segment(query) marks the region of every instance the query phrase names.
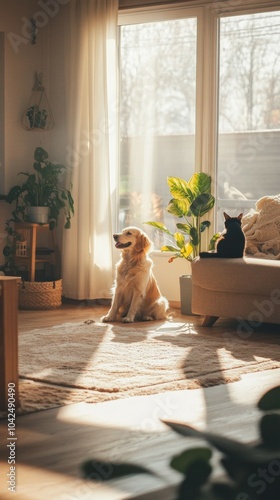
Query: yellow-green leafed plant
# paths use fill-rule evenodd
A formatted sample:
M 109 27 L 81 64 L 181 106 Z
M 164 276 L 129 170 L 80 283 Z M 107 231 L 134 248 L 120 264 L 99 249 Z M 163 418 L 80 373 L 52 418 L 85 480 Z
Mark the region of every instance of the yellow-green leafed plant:
M 173 252 L 174 254 L 169 261 L 171 262 L 176 258 L 184 258 L 188 260 L 192 260 L 199 255 L 201 248 L 201 235 L 211 224 L 209 220 L 201 220 L 203 216 L 209 212 L 213 207 L 215 203 L 215 199 L 211 192 L 211 178 L 208 174 L 201 172 L 197 172 L 192 175 L 189 181 L 176 177 L 168 177 L 167 181 L 172 198 L 164 210 L 177 217 L 185 220 L 182 222 L 177 223 L 176 226 L 179 231 L 173 233 L 161 222 L 149 221 L 144 223 L 150 225 L 170 236 L 174 241 L 174 245 L 164 245 L 161 249 L 162 252 Z M 213 249 L 215 241 L 220 235 L 214 235 L 210 242 L 209 249 Z

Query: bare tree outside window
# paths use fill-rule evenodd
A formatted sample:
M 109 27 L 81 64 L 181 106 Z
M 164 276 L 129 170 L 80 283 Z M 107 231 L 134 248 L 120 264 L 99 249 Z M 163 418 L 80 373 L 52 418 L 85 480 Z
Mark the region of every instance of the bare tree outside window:
M 194 170 L 196 80 L 196 39 L 197 25 L 196 18 L 189 18 L 160 22 L 121 26 L 120 41 L 120 80 L 121 102 L 120 125 L 121 146 L 120 151 L 120 227 L 130 224 L 141 225 L 147 220 L 165 221 L 168 215 L 164 209 L 168 202 L 169 190 L 167 184 L 167 176 L 174 175 L 185 177 L 190 176 Z M 154 235 L 154 229 L 145 228 L 153 233 L 153 241 L 158 238 L 157 245 L 162 245 L 162 235 Z
M 220 30 L 220 119 L 220 132 L 263 130 L 280 128 L 280 116 L 277 112 L 280 108 L 280 13 L 268 13 L 221 19 Z
M 146 220 L 159 220 L 171 226 L 164 208 L 169 203 L 169 193 L 166 181 L 167 176 L 176 176 L 188 179 L 197 168 L 194 162 L 196 111 L 197 21 L 195 17 L 168 21 L 126 25 L 120 27 L 120 86 L 121 102 L 120 125 L 120 227 L 130 224 L 140 225 Z M 261 196 L 279 193 L 280 145 L 280 12 L 266 12 L 257 14 L 225 17 L 220 18 L 219 105 L 218 149 L 217 166 L 217 205 L 219 212 L 227 209 L 232 212 L 249 210 Z M 154 240 L 159 247 L 163 242 L 153 235 Z
M 257 14 L 222 18 L 220 22 L 220 74 L 219 97 L 219 125 L 218 148 L 217 188 L 219 215 L 219 227 L 222 227 L 222 212 L 226 209 L 245 212 L 254 207 L 256 200 L 265 195 L 274 195 L 280 192 L 279 174 L 280 170 L 280 11 Z
M 196 60 L 194 56 L 196 52 L 196 19 L 182 19 L 171 21 L 123 26 L 121 31 L 121 137 L 137 136 L 147 134 L 147 128 L 152 135 L 165 136 L 177 134 L 194 134 L 195 122 L 195 80 Z M 150 119 L 147 124 L 147 110 L 142 108 L 144 104 L 151 108 Z

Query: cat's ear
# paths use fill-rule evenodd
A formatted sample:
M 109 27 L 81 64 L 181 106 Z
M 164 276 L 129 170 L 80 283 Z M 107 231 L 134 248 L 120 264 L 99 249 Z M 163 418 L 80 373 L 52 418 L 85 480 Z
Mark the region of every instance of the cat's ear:
M 225 220 L 227 220 L 231 217 L 225 212 L 223 213 Z
M 240 221 L 242 219 L 243 215 L 243 213 L 239 214 L 239 216 L 237 217 Z

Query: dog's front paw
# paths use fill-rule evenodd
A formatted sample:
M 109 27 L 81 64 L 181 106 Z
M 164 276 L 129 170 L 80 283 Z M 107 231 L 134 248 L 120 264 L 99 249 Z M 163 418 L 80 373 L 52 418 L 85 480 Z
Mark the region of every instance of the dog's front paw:
M 106 315 L 102 317 L 101 316 L 101 321 L 106 323 L 109 322 L 113 322 L 115 321 L 115 317 L 114 317 L 110 315 Z
M 134 322 L 134 318 L 133 318 L 129 316 L 125 316 L 127 317 L 123 317 L 122 320 L 124 323 L 132 323 Z

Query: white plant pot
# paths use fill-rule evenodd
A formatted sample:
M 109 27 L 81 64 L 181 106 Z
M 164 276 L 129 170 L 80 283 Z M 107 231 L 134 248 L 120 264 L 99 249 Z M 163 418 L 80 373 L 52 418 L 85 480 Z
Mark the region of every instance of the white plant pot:
M 179 277 L 180 283 L 180 288 L 181 310 L 181 314 L 186 315 L 192 315 L 191 305 L 192 297 L 192 276 L 190 275 L 183 275 Z
M 49 207 L 43 206 L 44 207 L 31 206 L 29 207 L 28 208 L 28 217 L 30 222 L 34 223 L 43 224 L 47 224 L 49 220 Z

